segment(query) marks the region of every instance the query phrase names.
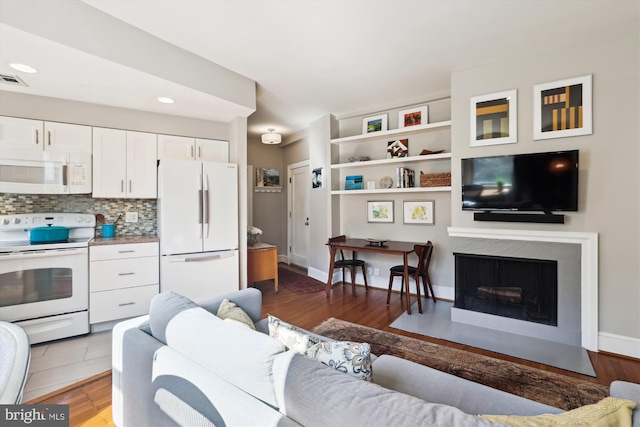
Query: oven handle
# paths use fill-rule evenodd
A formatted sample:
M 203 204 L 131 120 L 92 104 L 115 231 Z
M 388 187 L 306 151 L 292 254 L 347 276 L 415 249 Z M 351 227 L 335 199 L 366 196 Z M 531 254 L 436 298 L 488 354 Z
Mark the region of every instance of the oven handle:
M 88 248 L 69 248 L 67 249 L 57 249 L 41 250 L 20 252 L 16 252 L 7 254 L 3 254 L 0 258 L 5 260 L 10 259 L 21 259 L 34 258 L 57 257 L 69 255 L 79 255 L 88 253 Z

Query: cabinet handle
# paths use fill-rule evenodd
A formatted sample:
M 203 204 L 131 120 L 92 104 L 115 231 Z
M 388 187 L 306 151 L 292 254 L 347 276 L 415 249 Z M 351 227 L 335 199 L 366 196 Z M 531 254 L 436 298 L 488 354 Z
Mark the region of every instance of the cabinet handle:
M 126 273 L 118 273 L 119 276 L 122 276 L 133 275 L 136 273 L 134 272 L 128 272 Z
M 133 253 L 136 251 L 134 250 L 119 250 L 118 253 Z
M 132 180 L 129 180 L 129 193 L 133 192 L 132 191 Z
M 203 147 L 198 147 L 198 159 L 201 159 L 202 157 L 202 152 L 201 154 L 202 148 Z
M 192 146 L 190 146 L 190 157 L 193 158 L 194 158 L 194 147 Z
M 121 180 L 121 193 L 124 193 L 124 180 Z
M 120 307 L 132 305 L 135 305 L 135 302 L 129 302 L 125 303 L 121 303 L 117 305 Z
M 39 143 L 39 130 L 36 129 L 35 132 L 35 142 L 37 146 Z
M 51 143 L 51 131 L 48 131 L 48 144 L 50 147 Z

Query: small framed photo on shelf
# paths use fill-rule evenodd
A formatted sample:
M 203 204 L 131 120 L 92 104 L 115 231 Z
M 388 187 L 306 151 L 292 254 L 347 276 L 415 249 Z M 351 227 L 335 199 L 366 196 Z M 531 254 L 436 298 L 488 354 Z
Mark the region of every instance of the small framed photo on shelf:
M 586 135 L 592 134 L 592 75 L 583 76 L 536 85 L 535 84 L 533 97 L 534 103 L 534 126 L 533 139 L 536 140 Z
M 362 133 L 367 134 L 376 132 L 387 131 L 388 129 L 388 116 L 386 113 L 378 115 L 364 118 L 363 121 L 363 126 Z
M 470 103 L 470 146 L 473 147 L 513 143 L 517 143 L 517 89 L 472 97 Z
M 356 175 L 352 176 L 347 176 L 345 182 L 345 190 L 359 190 L 363 189 L 363 176 L 361 175 Z
M 412 126 L 423 125 L 428 124 L 428 107 L 429 106 L 425 105 L 399 111 L 398 116 L 398 128 L 404 128 Z
M 387 147 L 386 158 L 390 159 L 393 158 L 404 157 L 408 157 L 409 154 L 408 147 L 409 144 L 408 139 L 400 139 L 402 140 L 389 141 Z
M 403 223 L 408 224 L 435 225 L 434 210 L 434 200 L 425 200 L 423 201 L 403 201 Z
M 372 223 L 394 223 L 394 211 L 393 207 L 394 203 L 393 201 L 367 201 L 367 222 Z

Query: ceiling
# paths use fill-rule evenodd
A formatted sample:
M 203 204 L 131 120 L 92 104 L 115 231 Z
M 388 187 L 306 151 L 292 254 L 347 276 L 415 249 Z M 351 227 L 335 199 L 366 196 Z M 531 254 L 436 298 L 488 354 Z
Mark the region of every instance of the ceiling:
M 250 137 L 256 137 L 271 126 L 286 137 L 307 127 L 311 122 L 328 113 L 343 117 L 412 105 L 449 94 L 451 72 L 563 44 L 614 28 L 638 26 L 640 2 L 633 0 L 482 0 L 309 1 L 181 0 L 54 0 L 78 7 L 96 9 L 164 41 L 255 81 L 257 101 L 256 110 L 248 119 Z M 0 89 L 203 119 L 228 121 L 229 103 L 181 81 L 145 72 L 25 30 L 2 18 L 2 8 L 17 0 L 0 0 L 0 73 L 20 76 L 29 87 L 0 84 Z M 26 63 L 38 69 L 38 74 L 27 74 L 8 68 L 9 61 Z M 171 96 L 176 104 L 167 105 L 156 102 L 157 96 Z M 33 15 L 44 0 L 32 0 L 27 11 Z M 134 42 L 119 47 L 135 56 Z M 91 29 L 93 23 L 80 21 L 82 26 Z

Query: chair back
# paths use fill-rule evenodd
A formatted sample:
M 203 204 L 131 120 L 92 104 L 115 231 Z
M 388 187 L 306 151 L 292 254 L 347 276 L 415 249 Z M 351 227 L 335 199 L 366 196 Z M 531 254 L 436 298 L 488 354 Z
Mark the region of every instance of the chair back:
M 327 244 L 328 245 L 335 242 L 341 242 L 346 241 L 346 235 L 339 235 L 341 236 L 337 236 L 329 238 Z M 338 249 L 339 255 L 341 260 L 344 260 L 344 255 L 342 249 L 340 249 L 339 251 Z
M 431 257 L 433 250 L 433 245 L 431 241 L 429 241 L 424 245 L 414 245 L 414 250 L 417 254 L 418 258 L 417 270 L 416 275 L 421 275 L 428 271 L 429 266 Z

